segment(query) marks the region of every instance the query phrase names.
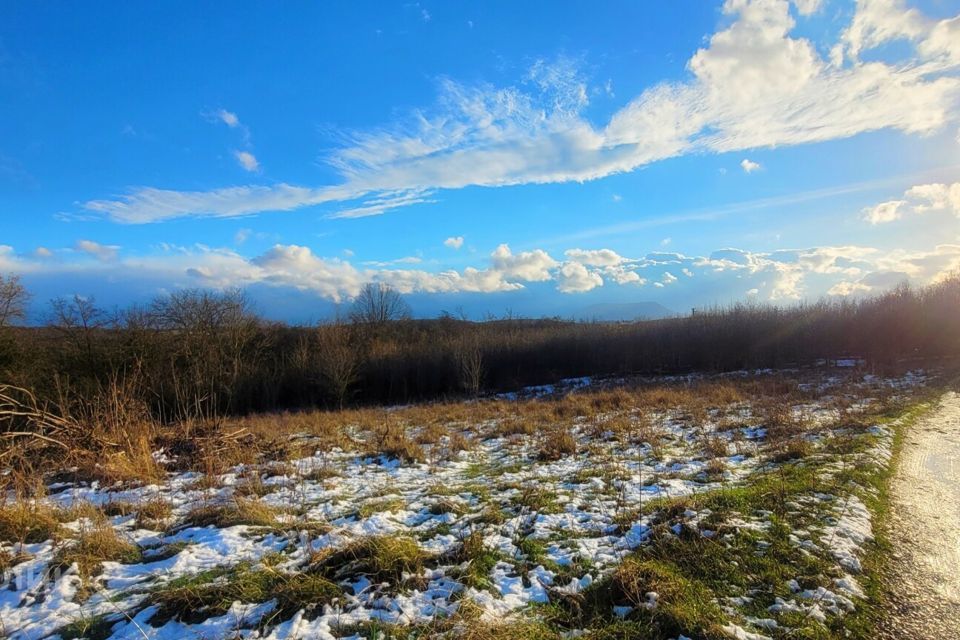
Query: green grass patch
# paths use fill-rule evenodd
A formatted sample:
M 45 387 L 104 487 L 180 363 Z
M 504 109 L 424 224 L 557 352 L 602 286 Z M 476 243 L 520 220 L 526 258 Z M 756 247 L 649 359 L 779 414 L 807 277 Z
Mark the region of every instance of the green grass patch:
M 341 594 L 340 588 L 328 579 L 313 573 L 285 574 L 272 567 L 254 568 L 246 562 L 230 569 L 216 569 L 174 581 L 152 594 L 148 600 L 159 609 L 149 622 L 157 627 L 174 618 L 193 624 L 213 616 L 224 615 L 235 601 L 246 603 L 260 603 L 275 599 L 278 605 L 261 624 L 285 620 L 301 609 L 319 606 L 329 602 Z

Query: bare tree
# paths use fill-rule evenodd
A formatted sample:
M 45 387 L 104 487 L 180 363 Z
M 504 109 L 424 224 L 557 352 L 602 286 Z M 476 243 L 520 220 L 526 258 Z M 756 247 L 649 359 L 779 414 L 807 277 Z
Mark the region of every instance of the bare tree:
M 319 328 L 318 335 L 319 350 L 317 367 L 324 384 L 336 399 L 339 407 L 342 410 L 347 399 L 351 388 L 356 382 L 359 375 L 360 359 L 356 346 L 351 344 L 350 335 L 350 327 L 340 323 Z
M 30 294 L 21 283 L 19 275 L 4 276 L 0 273 L 0 330 L 16 321 L 22 321 L 25 317 L 26 305 L 30 298 Z
M 400 293 L 388 285 L 381 283 L 367 283 L 361 290 L 355 299 L 349 316 L 354 323 L 383 325 L 389 321 L 409 319 L 412 313 L 409 306 Z
M 455 347 L 455 355 L 462 388 L 474 396 L 478 395 L 483 382 L 484 370 L 484 363 L 483 354 L 478 337 L 474 335 L 460 340 Z
M 198 290 L 183 290 L 157 299 L 152 303 L 149 316 L 153 325 L 175 338 L 169 365 L 172 371 L 173 392 L 176 397 L 177 410 L 183 418 L 191 417 L 216 418 L 221 410 L 234 411 L 238 382 L 247 372 L 257 370 L 265 345 L 258 338 L 260 322 L 242 291 L 235 289 L 221 292 Z
M 53 315 L 52 324 L 59 331 L 71 342 L 78 352 L 85 352 L 88 362 L 92 360 L 93 344 L 93 334 L 107 323 L 104 312 L 96 306 L 94 298 L 75 295 L 71 299 L 57 298 L 51 301 Z

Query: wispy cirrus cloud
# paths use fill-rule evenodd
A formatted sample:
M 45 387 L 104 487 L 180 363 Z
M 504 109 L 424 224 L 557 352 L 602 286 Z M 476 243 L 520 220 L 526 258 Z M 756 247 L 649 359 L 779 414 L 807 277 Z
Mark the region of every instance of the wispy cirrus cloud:
M 960 18 L 935 21 L 897 1 L 863 1 L 826 59 L 809 40 L 794 35 L 795 22 L 788 0 L 726 0 L 723 11 L 732 19 L 687 61 L 688 79 L 651 86 L 628 102 L 605 123 L 592 123 L 585 115 L 590 93 L 575 61 L 537 62 L 519 86 L 499 87 L 483 84 L 469 86 L 441 79 L 439 101 L 432 109 L 416 112 L 408 122 L 367 131 L 345 132 L 344 142 L 325 157 L 343 178 L 341 184 L 312 188 L 287 185 L 241 186 L 198 193 L 140 187 L 121 197 L 87 202 L 85 208 L 120 222 L 148 222 L 183 216 L 228 216 L 270 211 L 285 211 L 318 204 L 359 200 L 357 204 L 332 214 L 335 218 L 379 215 L 396 208 L 429 201 L 424 195 L 443 189 L 592 180 L 688 153 L 718 153 L 833 140 L 885 128 L 912 134 L 929 133 L 957 119 L 960 84 L 957 74 L 960 58 Z M 892 62 L 861 61 L 861 53 L 896 39 L 912 43 L 905 56 Z M 799 14 L 816 12 L 820 3 L 813 0 L 794 0 Z

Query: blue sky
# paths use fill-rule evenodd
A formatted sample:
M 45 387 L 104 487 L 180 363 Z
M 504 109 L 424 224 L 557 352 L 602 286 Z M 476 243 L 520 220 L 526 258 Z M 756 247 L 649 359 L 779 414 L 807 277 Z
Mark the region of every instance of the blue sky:
M 103 306 L 124 306 L 181 287 L 245 287 L 265 316 L 300 322 L 323 319 L 370 281 L 385 282 L 408 294 L 418 316 L 459 309 L 468 314 L 574 315 L 597 302 L 657 301 L 675 310 L 745 300 L 790 304 L 819 297 L 871 295 L 903 281 L 926 285 L 960 266 L 960 0 L 730 0 L 663 2 L 385 3 L 381 2 L 200 5 L 193 3 L 5 3 L 0 10 L 0 273 L 18 273 L 33 292 L 32 317 L 40 319 L 51 297 L 92 295 Z

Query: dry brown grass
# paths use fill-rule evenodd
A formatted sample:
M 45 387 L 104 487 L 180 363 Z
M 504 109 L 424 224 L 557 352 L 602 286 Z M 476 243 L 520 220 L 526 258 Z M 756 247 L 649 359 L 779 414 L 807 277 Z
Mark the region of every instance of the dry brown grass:
M 708 458 L 715 458 L 726 457 L 728 454 L 728 441 L 721 436 L 715 435 L 711 435 L 703 439 L 703 446 L 705 454 Z
M 91 588 L 90 580 L 101 572 L 103 562 L 108 561 L 127 563 L 136 563 L 142 560 L 141 550 L 135 544 L 120 537 L 108 521 L 100 521 L 82 529 L 75 540 L 65 543 L 57 552 L 50 566 L 51 571 L 64 570 L 75 564 L 87 590 Z
M 312 569 L 327 577 L 338 579 L 347 575 L 364 574 L 376 581 L 384 581 L 398 584 L 407 576 L 420 574 L 430 556 L 411 538 L 400 536 L 371 536 L 362 538 L 339 550 L 320 554 L 314 558 Z
M 767 453 L 767 459 L 777 463 L 797 460 L 805 458 L 812 454 L 814 450 L 813 443 L 802 437 L 791 438 L 772 443 Z
M 387 458 L 394 458 L 406 462 L 421 462 L 425 460 L 425 455 L 423 450 L 417 442 L 408 436 L 406 428 L 398 421 L 387 420 L 371 430 L 369 434 L 369 444 L 370 448 L 369 455 L 374 456 L 381 455 Z
M 558 460 L 564 457 L 576 455 L 578 449 L 576 438 L 569 428 L 562 426 L 557 426 L 546 430 L 540 436 L 540 444 L 538 452 L 538 458 L 542 460 Z
M 30 499 L 22 499 L 0 506 L 0 541 L 15 543 L 36 543 L 57 537 L 60 527 L 60 520 L 56 511 L 44 502 Z
M 190 511 L 184 520 L 183 525 L 199 527 L 213 526 L 220 528 L 241 525 L 245 525 L 276 528 L 281 527 L 278 519 L 279 511 L 272 507 L 257 500 L 238 498 L 228 503 L 204 505 L 199 506 Z

